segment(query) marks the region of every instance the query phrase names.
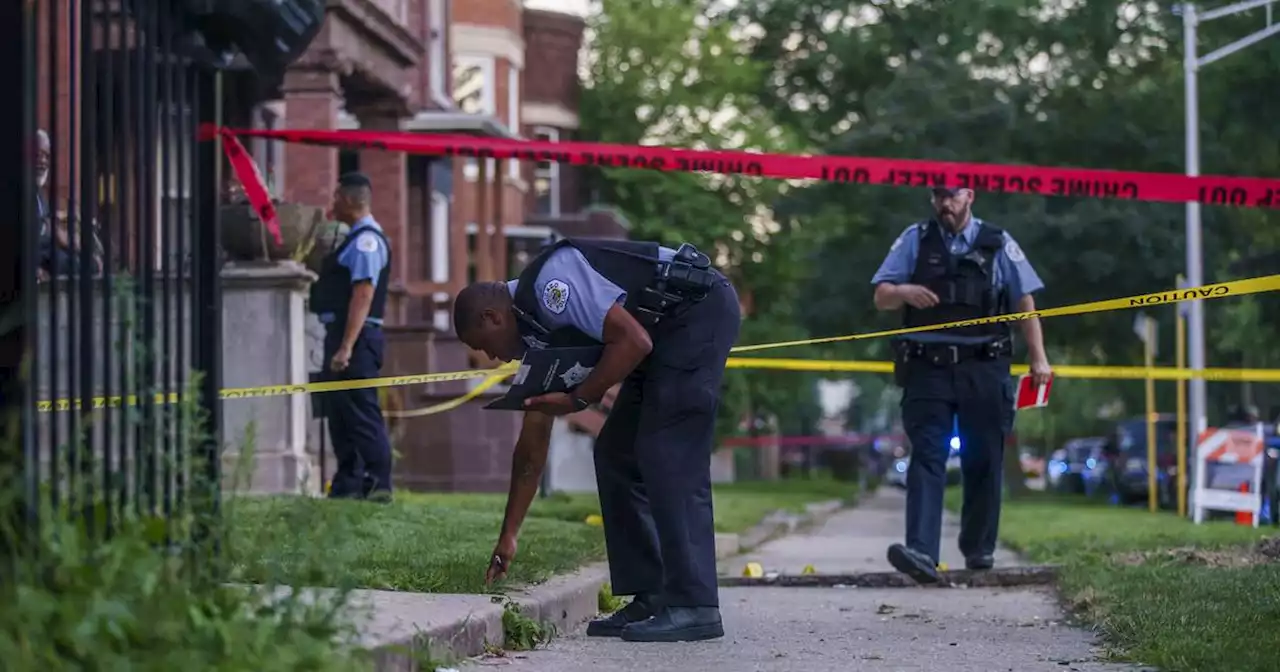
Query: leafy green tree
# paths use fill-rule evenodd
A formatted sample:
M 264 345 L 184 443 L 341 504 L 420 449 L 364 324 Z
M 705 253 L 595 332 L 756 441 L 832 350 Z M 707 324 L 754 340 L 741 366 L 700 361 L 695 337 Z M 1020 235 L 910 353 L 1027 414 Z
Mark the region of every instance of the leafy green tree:
M 749 58 L 745 45 L 736 38 L 732 18 L 705 0 L 602 0 L 588 21 L 591 38 L 580 114 L 584 139 L 612 143 L 647 144 L 714 149 L 754 149 L 777 152 L 794 150 L 798 146 L 757 99 L 757 84 L 765 68 Z M 620 208 L 632 224 L 632 237 L 676 245 L 687 241 L 708 252 L 716 264 L 731 275 L 740 294 L 753 309 L 744 321 L 740 344 L 807 337 L 794 312 L 813 239 L 798 222 L 778 222 L 768 208 L 788 186 L 776 180 L 626 169 L 600 169 L 590 183 L 595 196 Z M 733 431 L 746 409 L 788 417 L 814 405 L 813 376 L 786 373 L 730 371 L 722 401 L 722 432 Z

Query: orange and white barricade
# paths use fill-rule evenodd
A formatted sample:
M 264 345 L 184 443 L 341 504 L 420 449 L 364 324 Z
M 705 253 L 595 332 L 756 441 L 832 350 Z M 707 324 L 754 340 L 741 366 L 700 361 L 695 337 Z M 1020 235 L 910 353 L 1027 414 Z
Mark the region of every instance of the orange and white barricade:
M 1202 523 L 1205 510 L 1229 511 L 1248 514 L 1252 519 L 1252 525 L 1257 528 L 1262 501 L 1262 482 L 1265 448 L 1263 424 L 1258 424 L 1255 429 L 1224 429 L 1210 428 L 1201 433 L 1197 439 L 1194 456 L 1196 462 L 1191 500 L 1194 523 Z M 1248 467 L 1247 492 L 1237 484 L 1230 489 L 1211 487 L 1210 468 L 1215 465 L 1239 465 Z

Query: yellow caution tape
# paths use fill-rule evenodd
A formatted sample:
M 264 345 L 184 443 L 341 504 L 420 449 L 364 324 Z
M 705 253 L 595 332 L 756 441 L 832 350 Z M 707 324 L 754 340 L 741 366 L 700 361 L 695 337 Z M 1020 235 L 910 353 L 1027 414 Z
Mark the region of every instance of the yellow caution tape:
M 1057 378 L 1144 380 L 1149 377 L 1155 380 L 1187 380 L 1200 378 L 1211 381 L 1224 382 L 1280 382 L 1280 369 L 1234 369 L 1212 368 L 1200 370 L 1172 367 L 1056 365 L 1052 369 Z M 791 371 L 893 373 L 893 362 L 881 361 L 794 359 L 774 358 L 730 358 L 727 362 L 727 368 L 787 370 Z M 1011 367 L 1012 375 L 1021 375 L 1029 372 L 1029 367 L 1024 364 Z
M 949 328 L 1120 310 L 1189 301 L 1214 299 L 1280 290 L 1280 274 L 1201 286 L 993 317 L 841 336 L 818 338 L 735 347 L 730 352 L 746 352 L 777 348 L 879 338 Z M 516 371 L 519 363 L 511 362 L 495 369 L 458 371 L 366 379 L 222 389 L 219 397 L 224 400 L 268 397 L 445 382 L 479 378 L 496 378 L 487 382 L 486 389 Z M 737 368 L 786 368 L 790 370 L 892 372 L 892 364 L 881 362 L 823 362 L 812 360 L 750 359 L 730 358 L 729 365 Z M 1206 369 L 1202 371 L 1153 367 L 1150 371 L 1162 371 L 1157 380 L 1183 380 L 1200 377 L 1216 381 L 1280 381 L 1280 373 L 1269 370 Z M 1064 377 L 1088 377 L 1122 379 L 1148 377 L 1146 367 L 1057 367 L 1054 373 Z M 476 388 L 462 397 L 423 409 L 397 412 L 393 417 L 418 417 L 456 408 L 485 391 Z M 93 397 L 92 408 L 97 409 L 138 405 L 138 396 Z M 78 398 L 36 402 L 38 412 L 63 411 L 82 408 Z M 153 397 L 156 404 L 175 403 L 179 395 L 173 393 L 168 395 L 158 394 Z M 833 368 L 843 365 L 878 368 Z
M 421 417 L 454 409 L 466 403 L 479 396 L 512 374 L 509 370 L 499 369 L 502 373 L 492 375 L 470 391 L 463 395 L 451 400 L 423 408 L 404 411 L 388 410 L 383 411 L 384 417 L 401 419 Z
M 762 578 L 764 575 L 764 571 L 762 565 L 756 562 L 748 562 L 744 568 L 743 576 L 749 578 Z
M 220 391 L 220 398 L 224 400 L 282 396 L 301 394 L 448 382 L 495 376 L 500 380 L 514 373 L 518 367 L 518 363 L 513 362 L 493 369 L 459 371 L 364 379 L 237 388 L 226 388 Z M 94 409 L 115 408 L 125 405 L 138 405 L 138 395 L 97 397 L 92 399 Z M 81 408 L 80 399 L 60 399 L 56 403 L 45 401 L 36 402 L 38 412 L 61 411 Z M 157 394 L 153 397 L 156 404 L 177 403 L 179 396 L 176 392 L 168 395 Z
M 1217 299 L 1226 297 L 1280 290 L 1280 274 L 1262 277 L 1134 296 L 1005 315 L 916 327 L 903 328 L 843 336 L 817 338 L 734 347 L 730 352 L 744 352 L 778 348 L 878 338 L 950 328 L 1019 321 L 1035 318 L 1054 317 L 1112 311 L 1197 300 Z

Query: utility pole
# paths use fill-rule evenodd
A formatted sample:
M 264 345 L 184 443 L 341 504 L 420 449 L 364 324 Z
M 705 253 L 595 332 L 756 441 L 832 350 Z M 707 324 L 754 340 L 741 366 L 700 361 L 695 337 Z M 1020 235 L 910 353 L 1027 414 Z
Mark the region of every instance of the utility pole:
M 1200 12 L 1194 3 L 1184 3 L 1173 10 L 1182 16 L 1184 31 L 1185 132 L 1186 174 L 1193 177 L 1200 175 L 1198 75 L 1200 69 L 1280 32 L 1280 24 L 1273 23 L 1273 7 L 1279 0 L 1248 0 L 1216 9 Z M 1201 57 L 1198 53 L 1198 27 L 1206 22 L 1261 7 L 1266 8 L 1266 24 L 1264 28 Z M 1201 210 L 1199 202 L 1189 201 L 1186 205 L 1186 279 L 1189 286 L 1204 285 Z M 1189 368 L 1200 371 L 1205 368 L 1204 304 L 1198 300 L 1190 303 L 1188 331 Z M 1191 435 L 1193 441 L 1207 426 L 1207 407 L 1206 380 L 1196 377 L 1189 384 Z

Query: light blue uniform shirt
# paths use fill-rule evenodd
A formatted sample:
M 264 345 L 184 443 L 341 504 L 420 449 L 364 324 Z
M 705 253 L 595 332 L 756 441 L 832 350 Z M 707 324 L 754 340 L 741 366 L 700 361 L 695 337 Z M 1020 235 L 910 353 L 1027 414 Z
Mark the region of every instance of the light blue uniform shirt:
M 370 215 L 356 221 L 351 228 L 348 237 L 356 237 L 338 256 L 338 263 L 350 270 L 353 283 L 369 280 L 376 289 L 379 276 L 388 262 L 389 252 L 381 237 L 372 231 L 382 232 L 380 226 Z M 337 317 L 332 313 L 323 313 L 317 316 L 320 322 L 326 324 L 333 323 Z M 380 318 L 368 317 L 365 323 L 379 325 L 384 321 Z
M 545 262 L 534 282 L 535 296 L 538 300 L 536 320 L 550 331 L 566 327 L 573 327 L 602 343 L 605 317 L 614 304 L 626 302 L 627 292 L 595 270 L 579 250 L 571 246 L 565 246 L 553 252 Z M 659 247 L 659 261 L 668 262 L 674 257 L 675 249 Z M 508 280 L 508 288 L 514 298 L 519 280 Z
M 1011 306 L 1015 307 L 1023 297 L 1043 289 L 1044 284 L 1013 237 L 1007 231 L 1003 234 L 1004 246 L 997 254 L 993 268 L 993 286 L 1006 289 Z M 920 227 L 926 224 L 916 223 L 906 228 L 895 241 L 871 281 L 874 286 L 881 283 L 902 284 L 909 283 L 918 257 L 921 236 Z M 975 216 L 959 234 L 954 234 L 942 226 L 943 241 L 953 255 L 965 255 L 970 251 L 983 222 Z M 985 338 L 927 333 L 918 333 L 902 336 L 909 340 L 958 343 L 983 342 Z

